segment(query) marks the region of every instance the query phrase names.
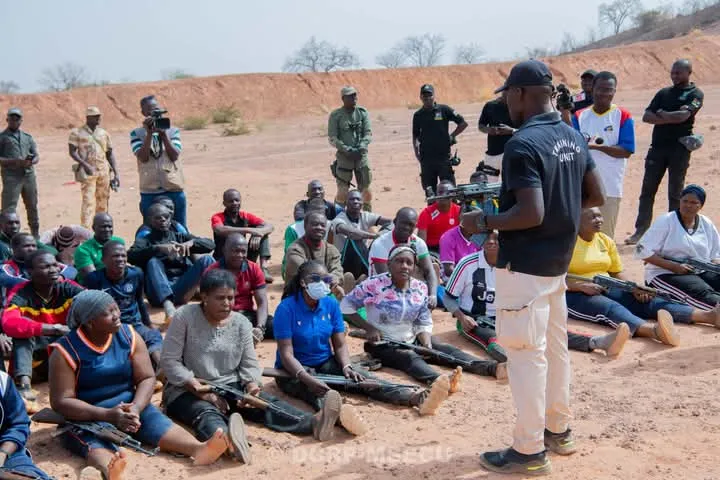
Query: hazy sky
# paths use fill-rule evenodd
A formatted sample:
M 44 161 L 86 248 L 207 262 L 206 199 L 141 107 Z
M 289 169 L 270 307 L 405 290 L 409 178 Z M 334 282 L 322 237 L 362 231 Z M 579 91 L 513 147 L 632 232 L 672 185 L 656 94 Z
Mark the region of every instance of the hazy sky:
M 38 80 L 44 68 L 69 60 L 85 67 L 93 81 L 142 81 L 159 79 L 163 70 L 182 69 L 198 76 L 234 73 L 279 71 L 286 57 L 298 48 L 311 36 L 349 47 L 359 55 L 364 68 L 376 67 L 374 58 L 406 36 L 428 32 L 445 34 L 448 45 L 444 63 L 451 63 L 455 45 L 475 42 L 483 45 L 489 58 L 506 58 L 529 47 L 553 47 L 558 45 L 565 31 L 584 40 L 590 27 L 597 27 L 597 7 L 603 0 L 463 0 L 441 1 L 417 0 L 366 0 L 362 1 L 297 0 L 1 0 L 3 53 L 0 57 L 0 80 L 16 81 L 24 92 L 40 90 Z M 658 6 L 664 0 L 642 0 L 646 7 Z

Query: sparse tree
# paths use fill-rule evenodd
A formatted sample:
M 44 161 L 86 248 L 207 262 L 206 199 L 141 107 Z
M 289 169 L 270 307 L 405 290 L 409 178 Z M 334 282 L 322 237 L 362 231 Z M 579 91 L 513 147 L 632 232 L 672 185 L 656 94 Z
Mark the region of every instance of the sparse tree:
M 182 69 L 171 69 L 169 70 L 164 70 L 161 74 L 163 80 L 175 80 L 186 79 L 195 77 L 196 76 Z
M 427 67 L 437 65 L 441 63 L 444 52 L 446 40 L 441 34 L 431 34 L 427 33 L 419 36 L 410 36 L 401 41 L 398 46 L 405 56 L 410 64 L 419 67 Z
M 297 51 L 285 61 L 282 69 L 286 72 L 301 72 L 305 71 L 316 72 L 329 72 L 340 69 L 345 69 L 355 67 L 360 64 L 358 56 L 346 47 L 338 47 L 326 41 L 319 41 L 313 36 Z
M 0 94 L 13 94 L 18 92 L 20 88 L 16 82 L 12 81 L 0 81 Z
M 578 46 L 578 43 L 574 36 L 568 32 L 565 32 L 559 48 L 558 49 L 558 53 L 561 54 L 573 52 Z
M 588 45 L 588 44 L 595 43 L 598 39 L 598 31 L 597 29 L 592 27 L 588 27 L 586 34 L 585 44 Z
M 80 87 L 87 83 L 87 74 L 84 67 L 71 62 L 67 62 L 44 70 L 39 81 L 45 88 L 51 91 L 65 91 Z
M 384 67 L 389 68 L 397 68 L 401 67 L 405 65 L 405 54 L 396 47 L 394 47 L 389 51 L 383 54 L 376 57 L 376 63 Z
M 484 58 L 485 50 L 477 43 L 470 43 L 465 45 L 461 45 L 456 48 L 455 57 L 455 62 L 459 64 L 475 64 L 480 63 Z
M 642 11 L 642 6 L 639 0 L 615 0 L 609 3 L 603 3 L 598 8 L 598 12 L 599 20 L 601 24 L 610 26 L 613 30 L 613 34 L 618 34 L 621 30 L 624 24 L 640 11 Z
M 552 49 L 547 47 L 526 47 L 526 56 L 529 58 L 539 58 L 552 56 L 554 53 Z
M 648 32 L 655 29 L 657 27 L 664 21 L 671 19 L 672 15 L 667 9 L 661 8 L 657 8 L 655 9 L 647 10 L 640 13 L 635 16 L 634 20 L 637 27 L 641 32 Z

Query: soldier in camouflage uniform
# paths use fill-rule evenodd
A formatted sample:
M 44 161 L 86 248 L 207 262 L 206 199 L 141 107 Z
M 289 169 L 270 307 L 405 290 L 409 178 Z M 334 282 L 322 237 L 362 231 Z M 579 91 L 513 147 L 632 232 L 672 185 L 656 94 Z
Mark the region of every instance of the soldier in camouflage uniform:
M 357 105 L 357 90 L 353 87 L 344 87 L 341 91 L 343 107 L 335 110 L 330 114 L 328 124 L 328 136 L 330 144 L 337 149 L 335 162 L 331 168 L 336 179 L 337 191 L 335 202 L 344 206 L 354 171 L 358 189 L 362 192 L 363 206 L 364 210 L 370 211 L 372 198 L 370 188 L 372 178 L 367 153 L 372 137 L 369 114 L 365 108 Z

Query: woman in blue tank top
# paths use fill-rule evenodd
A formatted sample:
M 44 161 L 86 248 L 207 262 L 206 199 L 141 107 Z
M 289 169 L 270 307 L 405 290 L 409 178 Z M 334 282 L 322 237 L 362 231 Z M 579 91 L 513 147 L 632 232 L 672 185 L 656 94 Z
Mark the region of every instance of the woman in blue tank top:
M 156 379 L 146 345 L 130 326 L 121 323 L 119 309 L 113 298 L 104 291 L 86 290 L 76 296 L 67 319 L 71 332 L 51 345 L 50 370 L 50 402 L 53 409 L 69 420 L 111 424 L 141 442 L 163 450 L 193 457 L 195 465 L 206 465 L 212 463 L 228 449 L 228 442 L 222 431 L 218 430 L 207 442 L 201 443 L 183 429 L 175 425 L 156 407 L 150 403 Z M 106 479 L 121 479 L 126 465 L 125 455 L 115 444 L 86 432 L 72 430 L 64 434 L 65 445 L 72 451 L 86 458 L 90 469 L 98 469 Z

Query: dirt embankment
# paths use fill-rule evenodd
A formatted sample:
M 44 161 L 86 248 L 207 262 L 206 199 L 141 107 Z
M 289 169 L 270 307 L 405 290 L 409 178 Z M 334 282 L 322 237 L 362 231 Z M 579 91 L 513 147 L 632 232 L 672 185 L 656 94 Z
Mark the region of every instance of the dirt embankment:
M 312 114 L 323 114 L 339 104 L 339 90 L 343 85 L 352 84 L 360 91 L 361 103 L 370 108 L 394 108 L 418 103 L 418 90 L 420 85 L 427 82 L 435 84 L 441 101 L 456 103 L 479 102 L 491 97 L 493 89 L 502 83 L 512 64 L 507 62 L 482 65 L 347 71 L 327 74 L 255 74 L 231 75 L 139 84 L 127 84 L 77 89 L 72 92 L 0 96 L 0 112 L 11 106 L 20 106 L 26 113 L 25 128 L 34 132 L 68 128 L 81 122 L 87 105 L 97 105 L 103 110 L 105 128 L 126 128 L 137 124 L 140 117 L 138 100 L 146 94 L 154 93 L 169 110 L 172 118 L 180 120 L 190 115 L 206 115 L 212 109 L 233 104 L 247 120 L 268 120 Z M 556 81 L 577 84 L 578 74 L 587 68 L 615 71 L 622 89 L 654 88 L 668 83 L 668 66 L 680 56 L 693 59 L 696 81 L 703 83 L 716 82 L 720 75 L 720 37 L 698 34 L 670 40 L 599 50 L 547 59 L 552 68 Z

